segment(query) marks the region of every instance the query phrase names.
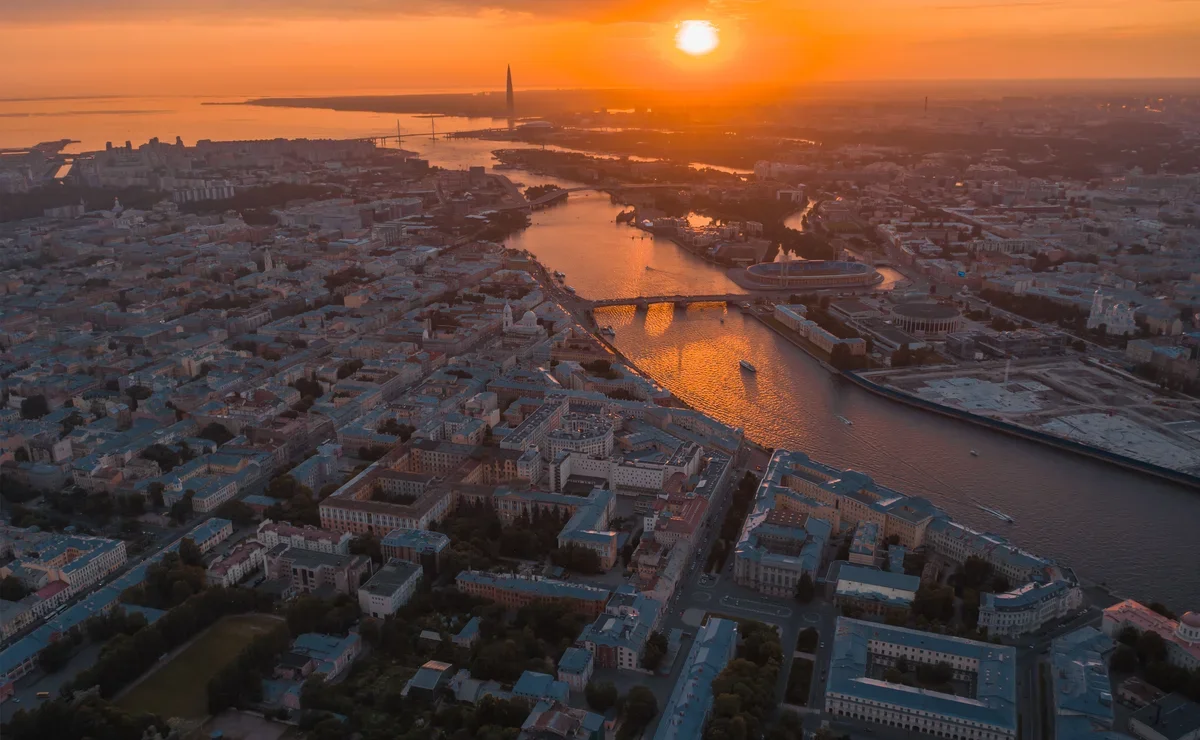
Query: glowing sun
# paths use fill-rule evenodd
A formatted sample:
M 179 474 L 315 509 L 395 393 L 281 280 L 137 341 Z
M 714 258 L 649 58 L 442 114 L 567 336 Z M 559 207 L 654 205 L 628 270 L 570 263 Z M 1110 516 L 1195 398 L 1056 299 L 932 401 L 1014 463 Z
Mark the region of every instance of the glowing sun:
M 685 20 L 678 24 L 675 39 L 676 47 L 685 53 L 698 56 L 706 54 L 714 50 L 719 44 L 719 38 L 718 29 L 710 22 L 706 20 Z

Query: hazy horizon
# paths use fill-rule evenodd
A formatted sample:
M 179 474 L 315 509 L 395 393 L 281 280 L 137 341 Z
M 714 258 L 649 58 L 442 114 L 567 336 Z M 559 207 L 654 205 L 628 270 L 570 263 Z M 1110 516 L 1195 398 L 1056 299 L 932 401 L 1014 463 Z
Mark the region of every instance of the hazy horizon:
M 762 90 L 750 87 L 752 93 L 792 95 L 800 99 L 827 100 L 853 99 L 855 95 L 868 93 L 883 96 L 885 100 L 907 97 L 916 90 L 956 99 L 980 99 L 1017 93 L 1036 94 L 1141 94 L 1151 85 L 1168 88 L 1162 92 L 1183 93 L 1200 92 L 1200 74 L 1168 77 L 990 78 L 933 78 L 834 80 L 809 82 L 805 85 Z M 301 98 L 437 96 L 503 94 L 504 89 L 502 84 L 438 88 L 354 87 L 323 89 L 286 88 L 220 93 L 132 93 L 102 92 L 59 95 L 0 96 L 0 103 L 152 99 L 209 100 L 224 102 L 246 102 L 262 99 L 288 99 Z M 697 88 L 679 87 L 669 91 L 651 86 L 605 86 L 563 85 L 529 86 L 516 84 L 517 92 L 620 92 L 693 94 Z
M 5 16 L 0 42 L 9 52 L 0 98 L 59 97 L 86 94 L 215 96 L 341 94 L 364 91 L 494 90 L 506 63 L 513 64 L 518 87 L 528 89 L 640 87 L 647 79 L 662 87 L 780 86 L 841 81 L 1188 78 L 1196 75 L 1200 37 L 1200 3 L 1193 0 L 863 0 L 836 6 L 801 0 L 717 0 L 650 3 L 616 0 L 562 3 L 543 0 L 441 0 L 401 9 L 380 0 L 238 0 L 200 0 L 166 7 L 144 0 L 49 0 L 37 4 L 0 0 Z M 719 31 L 719 46 L 701 56 L 682 52 L 673 41 L 679 22 L 701 18 Z

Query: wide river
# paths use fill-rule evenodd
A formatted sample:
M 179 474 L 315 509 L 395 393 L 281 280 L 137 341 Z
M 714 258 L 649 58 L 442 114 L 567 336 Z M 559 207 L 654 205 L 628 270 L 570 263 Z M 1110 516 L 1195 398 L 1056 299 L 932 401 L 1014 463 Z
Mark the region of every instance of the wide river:
M 689 404 L 726 423 L 743 428 L 749 438 L 768 446 L 801 450 L 824 462 L 859 470 L 904 493 L 924 496 L 969 525 L 1005 534 L 1018 545 L 1071 566 L 1086 581 L 1105 583 L 1118 595 L 1162 601 L 1180 610 L 1200 606 L 1200 493 L 879 398 L 828 373 L 810 357 L 751 317 L 721 306 L 693 306 L 681 311 L 664 304 L 639 311 L 632 307 L 602 309 L 596 320 L 616 329 L 615 345 L 634 363 Z M 619 210 L 605 196 L 572 194 L 568 204 L 536 213 L 533 226 L 509 241 L 512 246 L 531 250 L 548 268 L 566 273 L 568 283 L 586 297 L 739 292 L 723 271 L 663 239 L 641 238 L 641 231 L 612 223 Z M 1008 526 L 976 508 L 980 503 L 1010 514 L 1017 522 Z M 752 375 L 739 369 L 738 360 L 748 359 L 759 371 Z
M 925 496 L 963 522 L 1005 534 L 1021 546 L 1071 566 L 1086 580 L 1106 583 L 1119 595 L 1162 601 L 1179 610 L 1200 607 L 1200 493 L 1110 466 L 890 402 L 830 376 L 812 359 L 752 319 L 724 308 L 699 306 L 681 310 L 656 305 L 649 310 L 610 309 L 600 319 L 616 328 L 616 344 L 632 361 L 685 401 L 729 424 L 744 428 L 748 437 L 763 444 L 803 450 L 822 462 L 859 469 L 901 492 Z M 368 136 L 395 132 L 398 117 L 405 133 L 430 130 L 428 120 L 384 114 L 204 105 L 193 99 L 102 99 L 62 101 L 0 101 L 0 149 L 67 137 L 82 140 L 73 151 L 101 148 L 104 141 L 141 143 L 153 135 L 171 142 L 179 134 L 190 144 L 197 138 L 228 139 Z M 566 204 L 535 213 L 532 227 L 512 238 L 509 245 L 529 250 L 551 269 L 566 272 L 568 282 L 585 297 L 740 292 L 724 272 L 668 242 L 614 223 L 620 209 L 601 193 L 573 193 Z M 490 141 L 411 139 L 404 143 L 443 168 L 492 163 Z M 438 119 L 438 131 L 487 127 L 490 121 Z M 1013 515 L 1017 524 L 1004 525 L 975 507 L 979 502 Z M 512 170 L 505 174 L 529 186 L 557 180 Z M 742 373 L 737 364 L 744 357 L 758 368 L 757 374 Z

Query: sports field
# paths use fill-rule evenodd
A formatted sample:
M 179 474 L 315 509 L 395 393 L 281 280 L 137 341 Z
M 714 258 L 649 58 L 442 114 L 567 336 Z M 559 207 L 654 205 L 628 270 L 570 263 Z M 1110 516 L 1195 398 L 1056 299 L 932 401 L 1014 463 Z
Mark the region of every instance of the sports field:
M 208 714 L 206 689 L 208 681 L 237 655 L 253 638 L 280 623 L 279 619 L 264 614 L 248 614 L 223 618 L 196 638 L 179 653 L 145 676 L 118 700 L 117 704 L 129 710 L 152 712 L 164 717 L 203 718 Z

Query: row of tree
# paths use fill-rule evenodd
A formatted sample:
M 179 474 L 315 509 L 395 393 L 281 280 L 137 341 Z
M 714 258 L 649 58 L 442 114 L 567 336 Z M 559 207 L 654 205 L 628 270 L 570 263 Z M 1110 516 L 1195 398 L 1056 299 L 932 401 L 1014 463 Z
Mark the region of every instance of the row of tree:
M 727 558 L 739 536 L 745 519 L 748 513 L 758 486 L 758 478 L 747 471 L 731 496 L 731 501 L 718 536 L 709 555 L 705 568 L 710 572 L 718 572 L 723 568 Z
M 262 683 L 264 678 L 268 677 L 279 657 L 290 645 L 291 635 L 286 624 L 281 622 L 267 632 L 256 636 L 240 652 L 235 659 L 226 665 L 210 679 L 206 687 L 209 712 L 214 715 L 230 707 L 245 708 L 262 700 Z
M 739 643 L 735 657 L 712 682 L 714 701 L 713 716 L 705 730 L 705 740 L 723 740 L 735 738 L 758 737 L 763 733 L 765 717 L 775 708 L 776 686 L 783 654 L 778 632 L 774 626 L 755 621 L 747 620 L 738 623 Z
M 49 738 L 89 738 L 93 740 L 126 740 L 144 737 L 151 727 L 167 732 L 165 720 L 152 714 L 128 712 L 97 696 L 89 696 L 74 702 L 58 699 L 44 702 L 29 710 L 20 709 L 3 728 L 3 737 L 7 740 L 45 740 Z
M 213 587 L 193 596 L 169 611 L 153 624 L 144 627 L 131 635 L 118 634 L 105 645 L 96 663 L 78 675 L 67 687 L 71 690 L 84 690 L 97 685 L 101 696 L 109 698 L 150 668 L 160 658 L 224 616 L 258 610 L 268 610 L 271 606 L 253 592 L 244 589 Z

